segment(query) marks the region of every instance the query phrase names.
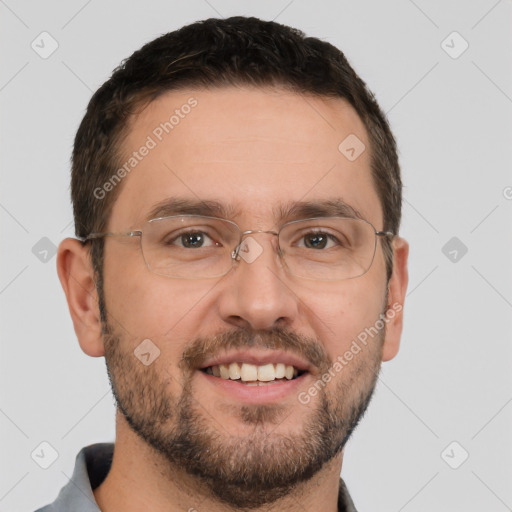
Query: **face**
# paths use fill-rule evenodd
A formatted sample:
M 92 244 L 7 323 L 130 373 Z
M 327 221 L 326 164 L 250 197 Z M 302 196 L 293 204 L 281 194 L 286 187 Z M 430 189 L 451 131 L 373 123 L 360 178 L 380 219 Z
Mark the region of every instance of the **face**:
M 382 243 L 378 241 L 373 264 L 365 275 L 342 281 L 313 281 L 289 275 L 281 263 L 273 234 L 259 233 L 250 235 L 262 251 L 255 260 L 240 259 L 225 276 L 207 279 L 174 279 L 151 272 L 145 264 L 138 237 L 105 238 L 104 295 L 107 317 L 104 344 L 109 375 L 119 408 L 127 424 L 168 461 L 169 466 L 183 468 L 206 484 L 220 499 L 236 507 L 253 507 L 277 500 L 299 482 L 306 480 L 341 454 L 341 449 L 369 403 L 383 356 L 385 329 L 380 315 L 385 314 L 388 304 Z M 379 231 L 384 227 L 381 206 L 370 173 L 370 157 L 368 149 L 352 162 L 337 148 L 349 134 L 355 134 L 369 149 L 370 145 L 363 124 L 346 101 L 314 98 L 283 91 L 243 88 L 225 88 L 216 90 L 170 92 L 157 99 L 132 121 L 130 132 L 123 146 L 125 162 L 150 139 L 155 143 L 124 178 L 106 230 L 117 233 L 140 229 L 156 205 L 171 199 L 218 202 L 241 230 L 277 231 L 284 222 L 298 218 L 280 217 L 277 212 L 295 202 L 344 201 Z M 297 377 L 254 385 L 218 376 L 220 364 L 245 363 L 248 374 L 275 363 L 293 366 Z M 354 341 L 377 324 L 379 332 L 354 348 Z M 177 109 L 179 120 L 168 132 L 161 127 Z M 146 355 L 144 362 L 133 356 L 144 339 Z

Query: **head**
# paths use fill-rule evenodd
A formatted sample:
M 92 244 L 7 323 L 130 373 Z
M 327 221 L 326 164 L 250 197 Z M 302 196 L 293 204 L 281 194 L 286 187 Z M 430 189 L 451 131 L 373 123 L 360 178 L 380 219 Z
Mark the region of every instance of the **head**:
M 65 240 L 59 248 L 58 267 L 81 348 L 90 356 L 105 356 L 120 420 L 172 468 L 181 468 L 225 502 L 238 507 L 253 507 L 279 499 L 298 483 L 309 479 L 341 456 L 344 445 L 366 409 L 373 392 L 381 362 L 397 355 L 402 325 L 402 308 L 407 282 L 407 243 L 398 236 L 401 212 L 401 180 L 395 141 L 386 119 L 369 90 L 336 47 L 283 25 L 251 18 L 238 17 L 197 22 L 150 42 L 125 61 L 92 97 L 75 139 L 71 188 L 77 240 Z M 241 231 L 260 230 L 250 237 L 258 249 L 257 257 L 236 260 L 230 270 L 220 277 L 187 279 L 159 275 L 146 265 L 139 237 L 100 237 L 82 241 L 92 233 L 143 231 L 149 217 L 170 214 L 169 199 L 180 214 L 203 212 L 235 222 Z M 281 260 L 276 234 L 286 222 L 319 216 L 339 202 L 378 231 L 395 234 L 377 238 L 372 264 L 363 275 L 343 280 L 310 280 L 289 273 Z M 230 383 L 208 372 L 235 352 L 249 364 L 289 361 L 300 373 L 287 383 L 265 384 L 283 390 L 267 396 L 248 384 Z M 355 145 L 356 158 L 347 158 L 345 140 Z

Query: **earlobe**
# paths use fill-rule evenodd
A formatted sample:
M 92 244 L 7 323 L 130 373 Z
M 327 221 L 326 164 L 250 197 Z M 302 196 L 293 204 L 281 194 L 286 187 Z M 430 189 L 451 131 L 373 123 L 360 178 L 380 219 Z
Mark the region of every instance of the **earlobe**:
M 382 351 L 382 361 L 388 361 L 395 357 L 398 352 L 403 325 L 403 310 L 408 281 L 408 272 L 407 265 L 409 249 L 409 244 L 404 238 L 396 237 L 393 241 L 393 249 L 394 253 L 393 264 L 393 272 L 388 285 L 388 310 L 386 314 L 388 320 L 386 324 L 386 334 Z
M 92 264 L 90 259 L 88 247 L 84 246 L 79 240 L 68 238 L 61 242 L 58 250 L 57 263 L 57 272 L 65 294 L 77 337 L 82 350 L 87 354 L 93 357 L 99 357 L 104 355 L 101 319 L 99 310 L 98 299 Z

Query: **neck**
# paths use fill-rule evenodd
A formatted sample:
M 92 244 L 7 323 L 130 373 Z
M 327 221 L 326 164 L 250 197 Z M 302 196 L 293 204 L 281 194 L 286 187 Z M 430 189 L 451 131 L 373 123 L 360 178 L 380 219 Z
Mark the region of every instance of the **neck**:
M 227 512 L 235 509 L 216 499 L 203 482 L 180 468 L 175 467 L 131 430 L 119 410 L 116 417 L 116 441 L 112 465 L 108 475 L 102 484 L 93 491 L 97 503 L 102 512 L 113 512 L 119 510 L 126 512 L 133 512 L 146 509 L 155 512 L 181 511 L 194 512 L 205 510 L 212 512 Z M 276 509 L 285 512 L 299 509 L 307 512 L 312 511 L 336 512 L 340 475 L 343 453 L 340 453 L 308 481 L 300 484 L 277 502 L 252 510 L 252 512 L 262 512 Z

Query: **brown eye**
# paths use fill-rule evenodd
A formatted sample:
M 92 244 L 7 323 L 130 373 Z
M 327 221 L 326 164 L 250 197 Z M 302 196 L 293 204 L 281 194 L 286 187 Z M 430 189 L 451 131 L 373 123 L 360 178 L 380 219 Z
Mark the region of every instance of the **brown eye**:
M 204 233 L 198 232 L 191 233 L 187 233 L 180 236 L 181 242 L 184 247 L 191 248 L 195 248 L 200 247 L 204 244 L 205 238 Z
M 337 237 L 329 233 L 320 231 L 314 231 L 306 234 L 302 236 L 303 243 L 305 248 L 318 250 L 323 249 L 330 248 L 334 245 L 328 243 L 331 242 L 338 246 L 341 245 Z
M 321 233 L 316 233 L 314 234 L 308 235 L 304 237 L 305 243 L 306 248 L 320 249 L 324 249 L 328 241 L 327 236 Z

